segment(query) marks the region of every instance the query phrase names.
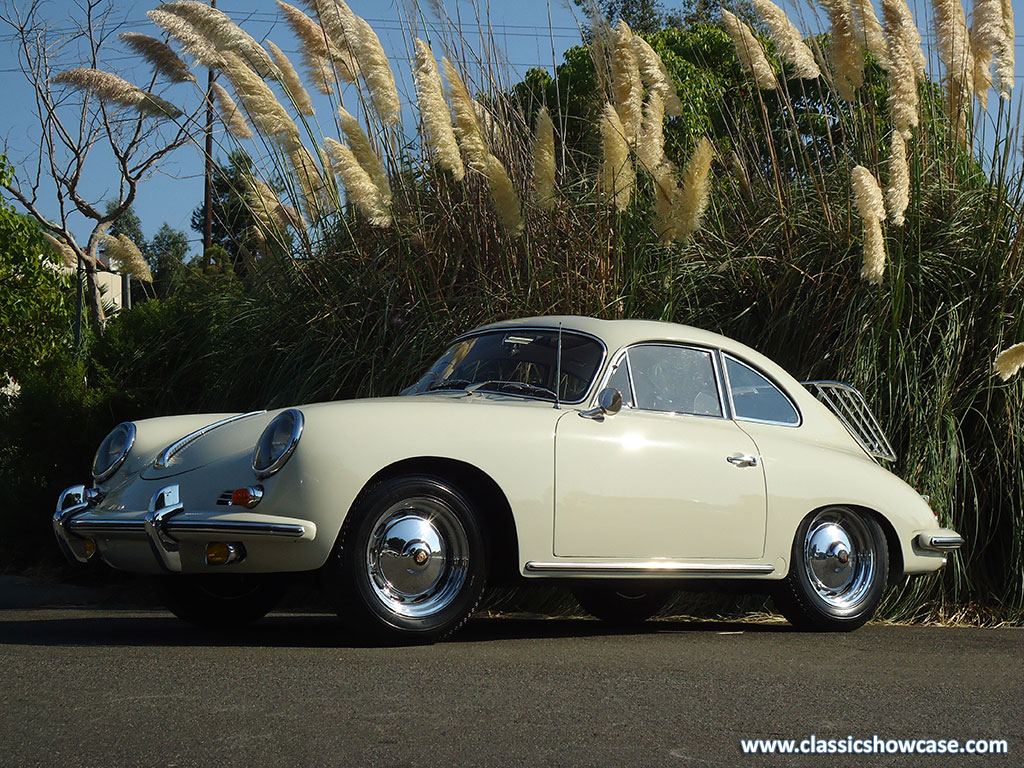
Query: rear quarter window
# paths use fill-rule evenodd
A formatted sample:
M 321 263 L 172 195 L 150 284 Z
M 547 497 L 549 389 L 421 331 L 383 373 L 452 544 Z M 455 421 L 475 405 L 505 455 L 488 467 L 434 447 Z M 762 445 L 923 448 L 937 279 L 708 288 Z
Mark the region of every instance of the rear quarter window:
M 769 379 L 751 367 L 728 355 L 724 355 L 734 412 L 737 419 L 781 424 L 795 427 L 800 424 L 800 415 L 790 399 Z

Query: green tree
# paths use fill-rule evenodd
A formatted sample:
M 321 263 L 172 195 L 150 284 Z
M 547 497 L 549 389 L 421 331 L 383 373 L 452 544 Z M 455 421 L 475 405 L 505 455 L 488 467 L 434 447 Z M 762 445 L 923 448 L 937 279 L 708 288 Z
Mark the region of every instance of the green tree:
M 250 184 L 248 180 L 253 172 L 251 159 L 244 151 L 234 151 L 228 157 L 226 163 L 217 163 L 214 168 L 212 193 L 213 201 L 212 245 L 218 247 L 211 252 L 211 261 L 218 266 L 218 271 L 224 271 L 229 265 L 238 275 L 245 276 L 247 267 L 247 254 L 259 251 L 251 233 L 258 223 L 245 196 Z M 201 234 L 204 228 L 204 210 L 201 203 L 192 213 L 191 228 Z M 225 252 L 228 259 L 222 258 Z
M 154 287 L 159 297 L 167 297 L 177 292 L 185 280 L 188 268 L 185 262 L 188 256 L 189 240 L 186 233 L 172 228 L 165 222 L 161 226 L 147 246 L 146 254 L 154 273 Z
M 35 221 L 14 211 L 4 198 L 0 197 L 0 387 L 7 384 L 7 377 L 18 381 L 27 370 L 34 367 L 68 342 L 72 319 L 70 278 L 61 272 L 60 260 Z M 4 156 L 0 154 L 0 186 L 9 182 L 12 171 Z
M 128 206 L 112 224 L 106 234 L 112 236 L 125 235 L 130 239 L 145 253 L 146 241 L 142 231 L 140 219 L 132 206 Z M 114 202 L 108 202 L 106 211 L 109 216 L 116 211 L 118 204 Z

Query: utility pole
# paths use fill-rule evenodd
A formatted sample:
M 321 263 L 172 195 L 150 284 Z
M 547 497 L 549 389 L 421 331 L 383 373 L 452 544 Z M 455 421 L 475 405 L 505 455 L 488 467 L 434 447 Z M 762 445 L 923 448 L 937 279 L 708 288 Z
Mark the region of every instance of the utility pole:
M 213 214 L 212 207 L 213 143 L 213 125 L 214 121 L 213 98 L 213 86 L 215 79 L 215 70 L 211 67 L 208 71 L 207 106 L 206 111 L 204 205 L 204 219 L 202 264 L 204 272 L 210 268 L 210 251 L 212 244 L 212 224 Z M 210 8 L 216 8 L 216 0 L 210 0 Z

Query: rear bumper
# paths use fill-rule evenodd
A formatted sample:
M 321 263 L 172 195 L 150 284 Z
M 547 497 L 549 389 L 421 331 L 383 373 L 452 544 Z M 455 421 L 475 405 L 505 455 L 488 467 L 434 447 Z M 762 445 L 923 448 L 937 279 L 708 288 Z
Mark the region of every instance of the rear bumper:
M 915 543 L 918 548 L 934 552 L 950 552 L 958 550 L 966 542 L 957 532 L 950 529 L 937 529 L 937 530 L 921 532 L 915 538 Z
M 211 542 L 240 542 L 249 551 L 267 553 L 268 545 L 314 541 L 317 533 L 316 524 L 309 520 L 261 514 L 249 511 L 188 511 L 181 502 L 177 485 L 168 485 L 154 493 L 146 511 L 117 511 L 98 508 L 103 496 L 96 491 L 77 484 L 61 492 L 52 521 L 57 540 L 65 556 L 72 562 L 85 563 L 97 555 L 113 567 L 148 572 L 199 572 L 223 568 L 205 563 L 205 545 Z M 269 570 L 290 570 L 289 558 L 269 557 L 262 563 L 250 563 L 234 570 L 252 571 Z

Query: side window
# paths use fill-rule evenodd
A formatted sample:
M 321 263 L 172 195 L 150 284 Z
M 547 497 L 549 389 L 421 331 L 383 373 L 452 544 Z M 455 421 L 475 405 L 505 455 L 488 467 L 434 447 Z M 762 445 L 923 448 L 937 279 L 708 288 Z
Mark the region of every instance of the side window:
M 635 407 L 639 409 L 721 417 L 722 412 L 712 359 L 710 352 L 686 347 L 648 344 L 632 347 L 628 353 L 629 362 L 634 390 Z
M 608 380 L 607 386 L 618 389 L 622 395 L 623 403 L 623 407 L 634 407 L 634 401 L 629 376 L 629 370 L 628 355 L 624 355 L 619 361 Z
M 779 423 L 789 425 L 798 425 L 800 421 L 799 415 L 792 403 L 770 380 L 748 366 L 727 355 L 725 360 L 736 418 Z

